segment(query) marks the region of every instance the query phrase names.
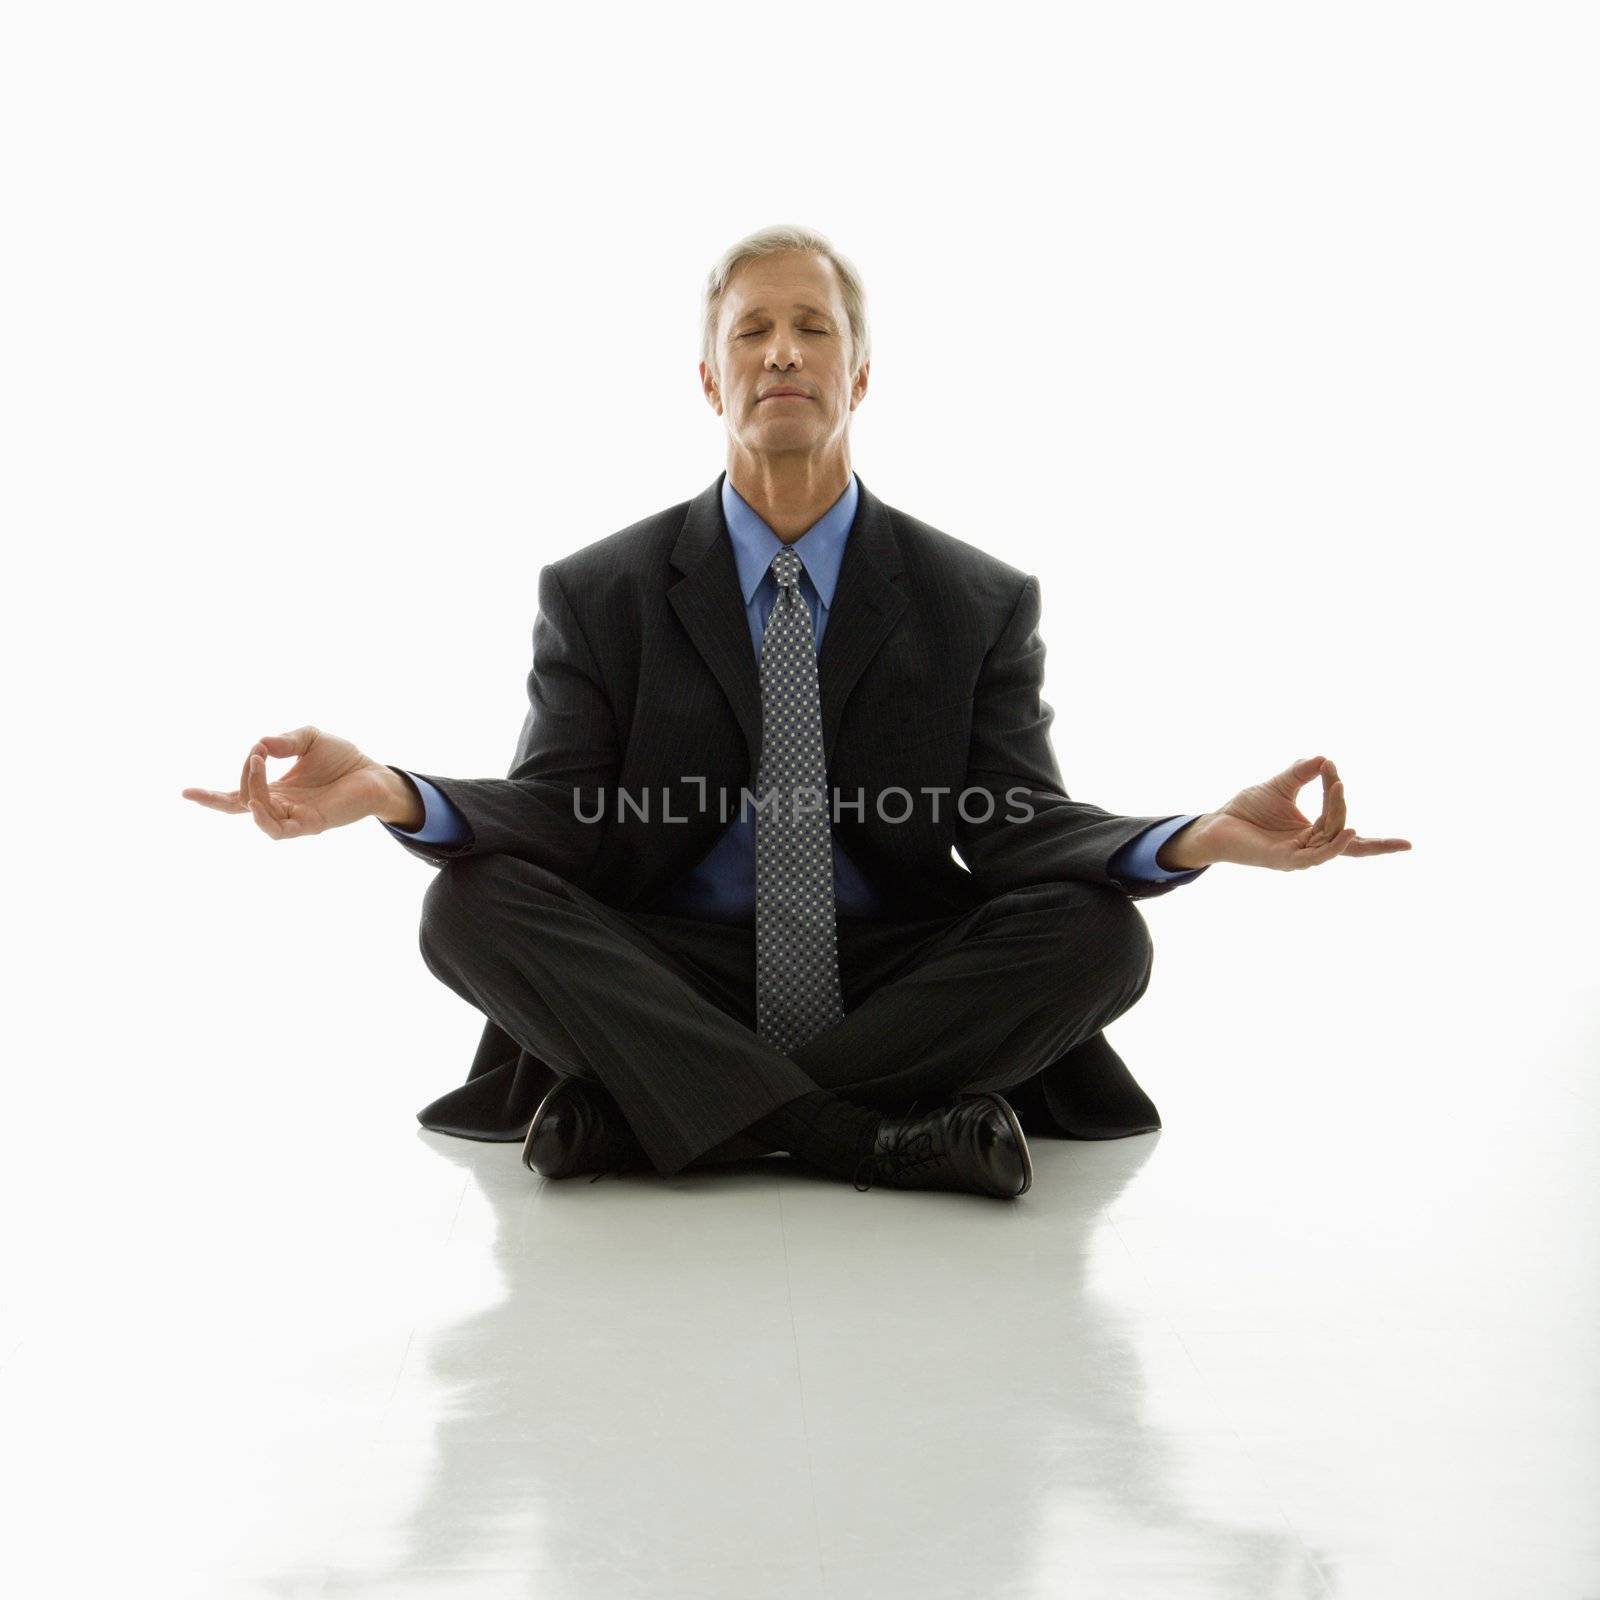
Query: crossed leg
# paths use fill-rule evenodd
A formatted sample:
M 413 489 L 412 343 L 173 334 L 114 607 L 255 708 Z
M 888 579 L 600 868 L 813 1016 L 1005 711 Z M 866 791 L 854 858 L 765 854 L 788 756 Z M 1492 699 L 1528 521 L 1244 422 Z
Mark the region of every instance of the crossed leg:
M 848 993 L 845 1019 L 794 1052 L 794 1059 L 819 1087 L 885 1111 L 983 1089 L 1003 1090 L 1026 1081 L 1099 1032 L 1143 997 L 1152 973 L 1153 945 L 1145 920 L 1130 898 L 1117 889 L 1091 883 L 1059 881 L 1028 885 L 993 897 L 964 915 L 918 924 L 840 922 L 840 961 Z
M 1002 894 L 961 915 L 911 922 L 840 920 L 839 948 L 846 1017 L 788 1057 L 755 1035 L 753 928 L 612 908 L 533 862 L 492 851 L 445 863 L 424 896 L 419 944 L 428 969 L 553 1069 L 598 1080 L 611 1092 L 659 1174 L 670 1175 L 800 1095 L 818 1088 L 888 1112 L 978 1089 L 1003 1089 L 1032 1077 L 1137 1002 L 1149 981 L 1153 948 L 1142 915 L 1122 891 L 1088 883 L 1039 883 Z

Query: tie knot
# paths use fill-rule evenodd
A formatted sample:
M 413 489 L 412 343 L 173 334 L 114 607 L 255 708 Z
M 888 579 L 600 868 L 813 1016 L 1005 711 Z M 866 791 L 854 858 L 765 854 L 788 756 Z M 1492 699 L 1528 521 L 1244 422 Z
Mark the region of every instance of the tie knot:
M 797 585 L 800 567 L 800 558 L 792 549 L 785 549 L 775 556 L 772 563 L 772 570 L 780 587 Z

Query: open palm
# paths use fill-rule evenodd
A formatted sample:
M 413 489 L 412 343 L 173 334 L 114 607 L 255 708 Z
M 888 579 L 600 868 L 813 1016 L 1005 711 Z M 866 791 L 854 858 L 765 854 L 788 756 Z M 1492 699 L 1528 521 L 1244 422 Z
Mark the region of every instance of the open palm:
M 207 807 L 234 814 L 250 811 L 259 827 L 276 838 L 309 836 L 372 816 L 385 792 L 386 770 L 349 742 L 308 725 L 283 735 L 262 737 L 247 754 L 237 791 L 184 788 L 183 796 Z M 282 778 L 268 784 L 265 769 L 266 757 L 298 757 Z

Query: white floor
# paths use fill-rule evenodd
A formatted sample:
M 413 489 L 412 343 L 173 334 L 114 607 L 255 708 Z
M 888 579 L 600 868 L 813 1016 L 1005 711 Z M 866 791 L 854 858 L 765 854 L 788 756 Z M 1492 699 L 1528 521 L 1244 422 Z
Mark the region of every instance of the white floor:
M 718 1173 L 543 1183 L 520 1167 L 518 1149 L 423 1134 L 410 1114 L 465 1071 L 476 1015 L 421 972 L 407 926 L 355 976 L 242 931 L 240 960 L 174 1001 L 153 983 L 125 996 L 142 1058 L 101 1055 L 94 1068 L 121 1115 L 91 1117 L 41 1091 L 5 1127 L 8 1293 L 0 1337 L 0 1467 L 7 1524 L 0 1576 L 10 1593 L 232 1596 L 666 1597 L 1321 1597 L 1581 1600 L 1600 1593 L 1595 1159 L 1600 1137 L 1586 998 L 1562 979 L 1537 1013 L 1522 1006 L 1542 952 L 1528 947 L 1502 990 L 1444 961 L 1408 965 L 1406 930 L 1376 925 L 1362 942 L 1324 934 L 1302 881 L 1228 889 L 1287 909 L 1289 941 L 1263 920 L 1214 951 L 1215 905 L 1172 898 L 1150 910 L 1160 966 L 1148 1000 L 1110 1031 L 1164 1112 L 1160 1134 L 1103 1143 L 1034 1140 L 1037 1183 L 1021 1202 L 850 1188 L 773 1159 Z M 306 1038 L 281 999 L 292 973 L 321 1030 Z M 241 1017 L 223 1073 L 214 1044 L 222 1017 Z M 172 1057 L 158 1072 L 148 1042 L 165 1028 Z M 295 1104 L 319 1084 L 322 1113 Z

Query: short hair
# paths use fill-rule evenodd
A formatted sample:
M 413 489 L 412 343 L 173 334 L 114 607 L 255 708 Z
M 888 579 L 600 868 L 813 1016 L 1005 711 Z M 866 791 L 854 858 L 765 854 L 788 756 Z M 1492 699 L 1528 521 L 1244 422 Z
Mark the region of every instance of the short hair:
M 710 271 L 705 286 L 702 324 L 701 359 L 716 373 L 716 333 L 721 302 L 733 273 L 743 264 L 757 258 L 789 253 L 817 253 L 831 262 L 838 276 L 851 337 L 851 375 L 855 375 L 871 356 L 864 283 L 855 266 L 820 233 L 802 225 L 777 225 L 763 228 L 744 237 L 729 248 Z

